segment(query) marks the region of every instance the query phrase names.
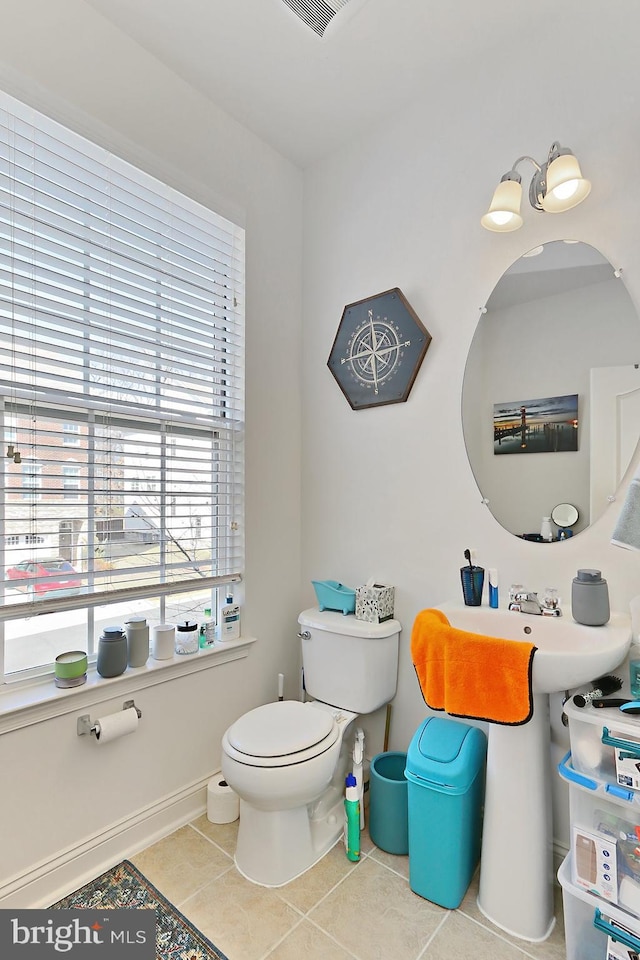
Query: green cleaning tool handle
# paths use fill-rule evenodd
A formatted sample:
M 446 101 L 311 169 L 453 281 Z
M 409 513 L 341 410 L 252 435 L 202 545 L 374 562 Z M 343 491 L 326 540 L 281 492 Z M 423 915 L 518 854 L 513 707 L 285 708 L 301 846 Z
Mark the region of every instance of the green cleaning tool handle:
M 351 772 L 345 780 L 345 799 L 344 804 L 345 812 L 344 839 L 347 858 L 352 861 L 358 861 L 360 857 L 360 804 L 355 776 Z

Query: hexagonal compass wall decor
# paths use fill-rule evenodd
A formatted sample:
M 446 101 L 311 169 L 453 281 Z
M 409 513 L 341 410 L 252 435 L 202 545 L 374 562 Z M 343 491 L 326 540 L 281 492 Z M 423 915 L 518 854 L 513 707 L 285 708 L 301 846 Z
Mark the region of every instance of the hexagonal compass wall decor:
M 328 361 L 328 366 L 353 410 L 406 401 L 432 338 L 398 287 L 382 293 L 345 306 Z

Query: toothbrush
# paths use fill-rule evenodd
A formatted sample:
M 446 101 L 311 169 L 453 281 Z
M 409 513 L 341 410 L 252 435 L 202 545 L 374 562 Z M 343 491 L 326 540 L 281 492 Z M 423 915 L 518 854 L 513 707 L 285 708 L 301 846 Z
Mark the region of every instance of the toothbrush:
M 640 700 L 631 700 L 626 703 L 619 706 L 620 711 L 626 714 L 632 714 L 630 715 L 640 714 Z

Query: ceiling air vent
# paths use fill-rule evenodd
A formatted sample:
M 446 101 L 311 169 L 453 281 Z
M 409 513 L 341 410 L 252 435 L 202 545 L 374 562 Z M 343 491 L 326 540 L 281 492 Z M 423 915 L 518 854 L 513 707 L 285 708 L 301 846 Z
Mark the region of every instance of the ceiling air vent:
M 322 38 L 327 27 L 335 15 L 343 8 L 349 4 L 352 0 L 284 0 L 294 13 L 317 34 Z

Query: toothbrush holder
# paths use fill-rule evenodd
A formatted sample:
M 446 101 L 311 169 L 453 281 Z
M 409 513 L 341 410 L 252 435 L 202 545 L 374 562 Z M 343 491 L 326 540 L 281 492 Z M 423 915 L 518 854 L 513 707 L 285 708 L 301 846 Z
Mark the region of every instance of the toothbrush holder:
M 465 566 L 460 569 L 463 597 L 465 605 L 481 606 L 484 583 L 484 568 L 477 566 Z

